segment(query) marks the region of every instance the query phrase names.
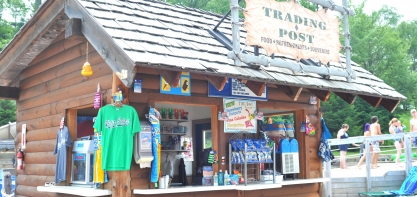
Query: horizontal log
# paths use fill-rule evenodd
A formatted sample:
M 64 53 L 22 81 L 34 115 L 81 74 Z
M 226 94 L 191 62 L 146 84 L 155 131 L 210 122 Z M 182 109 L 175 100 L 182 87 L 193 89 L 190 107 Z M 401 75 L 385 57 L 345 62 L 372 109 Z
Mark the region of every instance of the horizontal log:
M 56 164 L 56 155 L 53 155 L 53 151 L 49 152 L 40 152 L 26 153 L 24 156 L 25 165 L 26 164 Z
M 56 166 L 55 164 L 25 164 L 24 169 L 25 174 L 28 175 L 49 176 L 55 176 L 55 172 Z
M 307 114 L 314 114 L 312 115 L 317 114 L 318 110 L 318 109 L 317 105 L 308 105 L 307 110 Z
M 155 195 L 158 197 L 238 197 L 238 193 L 238 191 L 234 190 L 222 190 L 220 191 L 199 192 L 194 192 L 176 193 L 165 194 Z M 142 195 L 136 194 L 135 197 L 140 197 L 147 196 L 149 195 Z M 246 195 L 244 197 L 252 197 L 247 195 Z M 243 197 L 243 196 L 239 196 L 239 197 Z
M 138 178 L 140 179 L 134 178 L 132 178 L 130 182 L 131 182 L 131 189 L 149 189 L 149 183 L 150 185 L 149 179 L 143 178 Z
M 64 39 L 65 39 L 65 32 L 61 32 L 50 44 L 51 45 L 56 43 Z
M 97 85 L 99 82 L 102 89 L 111 89 L 112 79 L 111 81 L 112 75 L 107 75 L 94 79 L 68 87 L 64 88 L 38 96 L 34 98 L 28 99 L 17 103 L 17 107 L 18 111 L 25 110 L 32 108 L 67 99 L 69 97 L 76 97 L 81 96 L 95 92 L 97 89 Z
M 54 149 L 56 145 L 56 139 L 54 139 L 50 140 L 36 141 L 31 142 L 27 142 L 25 151 L 26 153 L 43 152 L 49 152 L 54 151 Z M 20 147 L 20 142 L 19 145 Z
M 107 75 L 114 73 L 110 68 L 104 61 L 96 65 L 92 65 L 92 69 L 94 74 L 89 77 L 85 77 L 81 75 L 79 70 L 72 72 L 68 74 L 51 80 L 46 82 L 44 82 L 30 88 L 22 90 L 20 93 L 19 101 L 21 101 L 34 97 L 48 93 L 60 89 L 84 82 Z
M 60 126 L 56 126 L 56 127 L 47 128 L 43 129 L 33 130 L 27 131 L 26 138 L 26 140 L 31 142 L 34 141 L 38 141 L 47 140 L 56 139 L 59 127 Z M 21 132 L 19 132 L 16 139 L 19 144 L 21 141 Z
M 48 176 L 30 175 L 19 175 L 17 176 L 16 177 L 16 184 L 20 185 L 31 186 L 41 186 L 45 184 L 45 182 L 54 182 L 55 180 L 55 176 Z
M 255 190 L 249 191 L 245 191 L 245 196 L 251 197 L 272 196 L 287 196 L 291 195 L 302 196 L 304 197 L 304 194 L 314 193 L 318 193 L 319 189 L 319 184 L 317 183 L 310 183 L 312 184 L 292 185 L 286 185 L 281 188 L 273 189 Z
M 59 126 L 62 118 L 62 117 L 66 115 L 63 113 L 59 113 L 61 114 L 56 114 L 39 118 L 29 120 L 25 121 L 21 121 L 17 123 L 16 128 L 21 128 L 23 124 L 26 124 L 27 129 L 27 133 L 29 133 L 31 129 L 32 130 L 36 130 L 40 129 L 49 128 L 57 126 Z
M 65 110 L 71 108 L 75 108 L 89 104 L 91 104 L 95 97 L 95 91 L 94 93 L 90 93 L 85 95 L 70 98 L 56 102 L 29 109 L 28 110 L 20 111 L 17 114 L 17 118 L 18 122 L 42 117 L 52 115 L 59 113 L 65 113 Z M 102 99 L 104 99 L 106 95 L 111 92 L 108 90 L 103 90 L 101 91 L 102 95 Z M 17 128 L 18 132 L 20 131 L 20 128 Z
M 42 192 L 37 191 L 37 187 L 33 186 L 17 185 L 16 186 L 16 194 L 22 196 L 34 196 L 51 197 L 56 197 L 56 193 Z
M 287 110 L 294 110 L 303 109 L 307 108 L 308 104 L 297 103 L 293 102 L 287 102 L 272 100 L 268 100 L 270 101 L 257 101 L 257 107 L 260 108 L 274 109 Z
M 81 43 L 82 41 L 77 40 L 61 39 L 54 43 L 49 46 L 44 50 L 33 60 L 32 59 L 31 63 L 28 65 L 31 66 L 40 62 L 41 61 L 53 56 L 63 51 Z
M 321 178 L 322 177 L 321 170 L 310 170 L 310 177 L 308 178 Z
M 64 63 L 79 57 L 81 56 L 85 56 L 86 52 L 86 43 L 81 43 L 79 44 L 74 46 L 62 52 L 48 58 L 42 61 L 28 67 L 20 74 L 20 79 L 22 80 L 52 68 L 56 66 Z M 89 51 L 90 53 L 94 51 L 95 51 L 94 47 L 89 47 Z
M 62 76 L 75 71 L 80 71 L 81 67 L 73 66 L 76 65 L 80 65 L 82 66 L 85 62 L 85 57 L 79 57 L 77 58 L 72 60 L 64 63 L 63 64 L 54 66 L 54 67 L 34 75 L 28 78 L 21 80 L 20 85 L 19 87 L 23 90 L 28 88 L 39 84 Z M 98 64 L 105 61 L 101 58 L 101 57 L 97 52 L 93 52 L 89 54 L 89 63 L 92 65 Z
M 139 179 L 141 178 L 148 179 L 150 172 L 150 168 L 140 168 L 138 164 L 133 164 L 131 165 L 130 174 L 132 179 Z
M 321 165 L 322 161 L 317 158 L 310 158 L 309 165 L 309 169 L 312 170 L 317 170 L 321 169 L 322 166 Z

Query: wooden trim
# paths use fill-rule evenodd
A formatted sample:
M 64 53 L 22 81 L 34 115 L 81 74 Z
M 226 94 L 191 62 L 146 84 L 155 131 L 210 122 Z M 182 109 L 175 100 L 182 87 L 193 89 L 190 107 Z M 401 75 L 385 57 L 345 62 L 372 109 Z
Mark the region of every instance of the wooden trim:
M 86 38 L 95 49 L 100 49 L 96 51 L 103 57 L 103 58 L 114 72 L 120 72 L 123 70 L 127 70 L 128 75 L 126 79 L 121 80 L 125 86 L 130 87 L 133 83 L 135 75 L 135 64 L 130 58 L 114 41 L 112 37 L 108 33 L 104 31 L 103 27 L 98 23 L 96 21 L 94 17 L 86 11 L 86 9 L 77 1 L 66 1 L 65 14 L 70 18 L 82 18 L 83 20 L 81 31 Z
M 325 102 L 327 102 L 330 97 L 331 93 L 330 91 L 326 90 L 310 89 L 308 89 L 309 91 L 322 101 Z
M 73 143 L 74 143 L 77 137 L 77 110 L 75 109 L 68 109 L 66 114 L 66 118 L 65 123 L 66 121 L 66 126 L 68 127 L 69 133 Z M 68 169 L 67 168 L 66 175 L 66 185 L 70 185 L 71 176 L 71 172 L 72 150 L 72 146 L 68 148 L 67 149 L 67 163 L 66 165 Z
M 358 95 L 356 94 L 343 93 L 339 92 L 333 92 L 349 104 L 353 104 L 355 101 Z
M 81 32 L 81 28 L 82 20 L 79 18 L 71 18 L 66 22 L 65 31 L 65 39 L 76 40 L 86 41 L 86 39 L 82 33 Z
M 297 100 L 301 93 L 303 89 L 302 87 L 297 87 L 281 85 L 276 85 L 277 88 L 282 90 L 286 95 L 292 99 L 292 100 L 297 101 Z
M 228 78 L 226 77 L 209 76 L 208 76 L 205 76 L 205 79 L 215 87 L 218 91 L 222 91 L 228 80 Z
M 382 100 L 383 99 L 379 97 L 367 96 L 363 95 L 359 95 L 360 97 L 368 103 L 375 108 L 378 107 Z
M 19 98 L 20 89 L 17 87 L 0 86 L 0 99 L 7 99 L 18 100 Z
M 212 149 L 216 150 L 217 151 L 220 149 L 219 142 L 220 131 L 219 126 L 220 124 L 218 120 L 218 112 L 217 114 L 219 107 L 217 106 L 212 106 L 211 109 L 211 121 L 212 139 Z M 219 163 L 217 163 L 212 165 L 213 167 L 214 172 L 218 172 L 219 168 Z
M 179 85 L 180 81 L 180 77 L 182 72 L 180 71 L 173 71 L 157 69 L 157 71 L 164 79 L 167 83 L 173 87 L 177 87 Z
M 395 109 L 396 109 L 400 102 L 400 100 L 386 99 L 382 99 L 382 102 L 381 100 L 380 105 L 387 109 L 389 112 L 393 113 Z
M 300 127 L 301 122 L 305 121 L 306 119 L 306 109 L 298 109 L 300 110 L 296 110 L 295 114 L 294 127 L 296 132 L 295 137 L 297 140 L 299 144 L 299 160 L 300 172 L 298 175 L 298 177 L 303 179 L 310 178 L 310 173 L 309 160 L 307 152 L 307 148 L 309 147 L 308 140 L 308 136 L 306 136 L 305 133 L 298 132 L 301 130 Z
M 63 31 L 65 27 L 64 22 L 67 18 L 63 11 L 65 5 L 65 1 L 50 1 L 52 2 L 47 2 L 36 12 L 34 17 L 26 24 L 22 28 L 10 43 L 5 48 L 0 55 L 0 74 L 8 73 L 7 76 L 14 79 L 18 76 L 21 70 L 22 70 L 40 53 Z M 0 85 L 8 85 L 5 80 Z M 16 66 L 19 65 L 19 68 L 9 69 L 12 67 Z M 19 73 L 15 71 L 19 69 Z
M 295 103 L 286 102 L 280 101 L 257 101 L 257 108 L 266 108 L 271 109 L 290 110 L 294 110 L 303 109 L 307 109 L 307 108 L 309 104 Z
M 261 82 L 249 80 L 239 80 L 243 83 L 244 83 L 247 88 L 248 88 L 254 93 L 258 96 L 261 96 L 266 87 L 266 83 L 265 82 Z

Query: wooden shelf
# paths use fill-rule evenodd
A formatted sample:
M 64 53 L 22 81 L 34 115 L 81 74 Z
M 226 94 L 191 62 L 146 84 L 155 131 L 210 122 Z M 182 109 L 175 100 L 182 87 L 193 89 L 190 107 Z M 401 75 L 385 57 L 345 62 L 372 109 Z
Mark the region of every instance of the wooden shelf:
M 160 135 L 179 135 L 183 136 L 187 134 L 188 133 L 160 133 Z
M 159 119 L 159 121 L 168 121 L 183 122 L 187 122 L 190 120 L 184 119 Z

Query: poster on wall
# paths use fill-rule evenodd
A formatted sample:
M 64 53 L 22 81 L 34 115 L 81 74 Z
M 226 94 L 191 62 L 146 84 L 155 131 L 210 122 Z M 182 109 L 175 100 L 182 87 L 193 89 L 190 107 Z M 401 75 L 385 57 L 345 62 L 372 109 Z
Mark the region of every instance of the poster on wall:
M 268 93 L 267 88 L 264 89 L 262 95 L 258 96 L 254 93 L 241 82 L 237 79 L 231 78 L 229 78 L 222 91 L 218 91 L 211 83 L 208 83 L 208 96 L 211 97 L 233 98 L 249 99 L 256 100 L 261 100 L 266 101 L 268 97 Z
M 160 78 L 160 93 L 165 94 L 170 94 L 186 96 L 191 96 L 191 86 L 190 73 L 188 72 L 182 72 L 180 77 L 180 81 L 178 85 L 179 86 L 173 87 L 165 81 L 165 80 L 161 75 Z
M 182 150 L 186 150 L 187 151 L 183 153 L 184 157 L 184 161 L 194 161 L 193 158 L 193 152 L 192 137 L 186 136 L 181 136 L 181 140 L 180 145 L 182 146 L 181 148 Z
M 224 123 L 224 130 L 226 133 L 230 133 L 244 131 L 251 133 L 256 133 L 257 129 L 257 121 L 255 118 L 256 105 L 256 101 L 250 100 L 225 99 L 223 99 L 223 104 L 224 110 L 227 114 L 227 119 Z

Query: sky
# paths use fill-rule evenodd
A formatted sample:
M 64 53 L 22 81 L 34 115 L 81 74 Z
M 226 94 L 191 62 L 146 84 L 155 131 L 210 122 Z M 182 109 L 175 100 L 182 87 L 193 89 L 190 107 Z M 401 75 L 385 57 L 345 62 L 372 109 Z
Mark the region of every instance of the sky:
M 415 4 L 417 0 L 368 0 L 365 4 L 364 11 L 369 14 L 373 11 L 376 11 L 380 9 L 383 5 L 387 5 L 389 7 L 395 7 L 398 11 L 403 16 L 402 20 L 404 21 L 417 20 L 417 13 Z M 352 0 L 352 4 L 357 5 L 358 5 L 364 1 L 362 0 Z M 334 0 L 335 4 L 342 5 L 342 0 Z

